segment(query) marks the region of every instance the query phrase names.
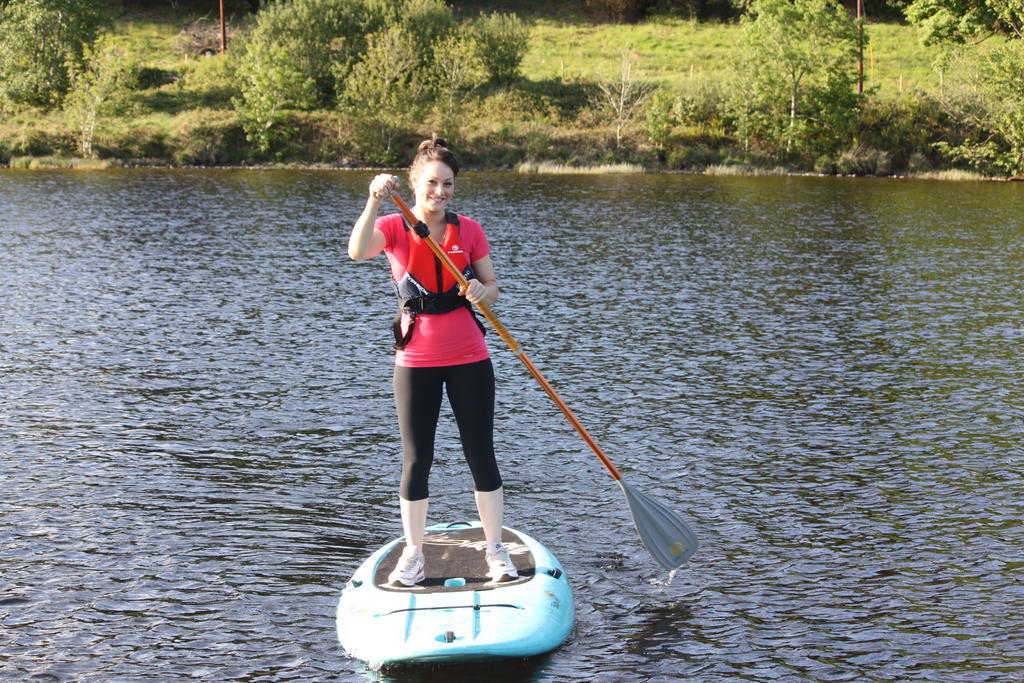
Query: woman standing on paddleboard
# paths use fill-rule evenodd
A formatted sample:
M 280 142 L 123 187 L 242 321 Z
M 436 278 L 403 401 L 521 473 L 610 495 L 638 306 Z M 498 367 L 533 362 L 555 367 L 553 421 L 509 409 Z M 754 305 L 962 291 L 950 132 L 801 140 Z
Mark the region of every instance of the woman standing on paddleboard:
M 458 426 L 463 450 L 474 480 L 475 498 L 487 542 L 485 558 L 492 581 L 512 580 L 518 576 L 507 550 L 500 542 L 503 519 L 503 489 L 493 447 L 495 380 L 482 328 L 472 310 L 471 303 L 493 304 L 500 294 L 486 235 L 477 221 L 449 211 L 459 165 L 445 142 L 435 136 L 421 144 L 408 173 L 415 200 L 413 212 L 468 279 L 469 287 L 463 290 L 422 239 L 397 213 L 378 218 L 380 203 L 398 189 L 398 177 L 381 173 L 370 182 L 368 204 L 354 225 L 349 242 L 349 257 L 362 261 L 385 251 L 401 307 L 394 324 L 396 343 L 394 390 L 403 450 L 400 504 L 406 547 L 388 582 L 409 587 L 425 579 L 422 545 L 429 501 L 428 477 L 434 454 L 434 440 L 443 394 L 446 390 Z

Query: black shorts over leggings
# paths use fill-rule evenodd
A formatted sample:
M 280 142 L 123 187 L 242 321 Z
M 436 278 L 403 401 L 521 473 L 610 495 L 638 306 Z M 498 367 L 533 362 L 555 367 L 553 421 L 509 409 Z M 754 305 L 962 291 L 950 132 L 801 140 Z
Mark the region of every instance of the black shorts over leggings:
M 412 501 L 429 498 L 428 477 L 433 460 L 436 427 L 439 416 L 443 390 L 447 392 L 457 423 L 465 457 L 473 477 L 475 490 L 483 492 L 496 490 L 502 486 L 493 446 L 495 383 L 492 362 L 488 359 L 474 363 L 439 367 L 394 367 L 394 391 L 403 448 L 403 463 L 400 493 L 402 498 Z

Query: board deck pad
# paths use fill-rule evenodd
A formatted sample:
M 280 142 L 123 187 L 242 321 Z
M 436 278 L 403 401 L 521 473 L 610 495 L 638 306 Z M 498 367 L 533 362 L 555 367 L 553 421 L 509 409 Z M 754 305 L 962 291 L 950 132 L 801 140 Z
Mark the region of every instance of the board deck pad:
M 380 560 L 374 575 L 374 582 L 381 590 L 398 592 L 437 593 L 486 590 L 525 583 L 534 577 L 536 569 L 534 557 L 527 546 L 515 532 L 506 528 L 502 530 L 501 542 L 506 546 L 519 575 L 518 579 L 495 584 L 487 574 L 485 556 L 486 542 L 482 527 L 469 528 L 454 524 L 451 529 L 435 530 L 428 531 L 424 537 L 423 546 L 426 579 L 413 587 L 393 586 L 388 583 L 388 576 L 397 564 L 406 544 L 398 542 L 391 551 Z

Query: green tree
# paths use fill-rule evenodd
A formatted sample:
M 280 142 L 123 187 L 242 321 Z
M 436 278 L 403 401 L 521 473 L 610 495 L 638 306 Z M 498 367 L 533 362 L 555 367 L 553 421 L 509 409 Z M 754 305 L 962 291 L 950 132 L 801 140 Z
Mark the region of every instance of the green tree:
M 437 45 L 446 40 L 458 29 L 459 23 L 444 0 L 401 0 L 397 3 L 393 0 L 369 0 L 383 8 L 381 25 L 373 27 L 372 32 L 378 31 L 395 26 L 402 28 L 410 39 L 409 47 L 415 55 L 417 66 L 429 69 L 436 61 Z
M 452 32 L 457 23 L 450 9 L 442 0 L 284 0 L 267 4 L 259 13 L 254 25 L 241 42 L 240 72 L 242 76 L 257 80 L 251 71 L 268 67 L 267 54 L 285 60 L 300 81 L 312 81 L 316 94 L 315 106 L 330 107 L 335 105 L 349 71 L 361 60 L 368 48 L 368 37 L 392 26 L 402 26 L 407 32 L 418 64 L 427 65 L 433 61 L 432 45 Z
M 659 88 L 653 92 L 647 112 L 645 123 L 649 139 L 658 150 L 660 155 L 664 156 L 670 140 L 676 121 L 674 114 L 674 107 L 676 98 L 663 88 Z
M 265 5 L 235 54 L 241 94 L 234 102 L 246 134 L 264 154 L 279 148 L 296 131 L 287 123 L 294 118 L 294 111 L 340 106 L 351 109 L 357 87 L 375 87 L 374 75 L 361 62 L 366 59 L 401 62 L 402 74 L 387 74 L 382 80 L 402 89 L 414 82 L 405 76 L 412 71 L 424 73 L 435 64 L 435 45 L 452 33 L 457 21 L 442 0 L 285 0 Z M 374 113 L 365 128 L 376 129 L 385 149 L 389 149 L 399 112 Z M 401 34 L 405 43 L 393 46 L 396 51 L 391 57 L 380 54 L 380 43 Z M 395 68 L 393 63 L 382 68 Z
M 1024 176 L 1024 41 L 1015 40 L 987 55 L 983 72 L 983 80 L 992 96 L 990 112 L 999 140 L 993 160 L 996 170 L 1008 175 Z
M 272 152 L 296 132 L 289 124 L 291 111 L 311 109 L 317 103 L 317 89 L 314 79 L 292 60 L 293 54 L 284 46 L 276 44 L 263 44 L 245 53 L 240 71 L 241 82 L 240 86 L 241 96 L 235 100 L 235 108 L 248 140 L 254 143 L 259 151 L 264 154 Z
M 364 33 L 368 27 L 380 23 L 380 12 L 367 12 L 367 4 L 361 0 L 287 0 L 269 4 L 258 14 L 254 24 L 232 54 L 236 61 L 240 95 L 234 101 L 239 120 L 248 138 L 263 155 L 279 150 L 282 144 L 296 132 L 289 124 L 293 111 L 333 105 L 336 98 L 336 69 L 348 69 L 365 44 Z
M 945 107 L 972 130 L 963 141 L 937 143 L 938 150 L 954 161 L 963 162 L 980 171 L 993 174 L 1024 175 L 1024 3 L 1019 0 L 912 0 L 905 10 L 906 16 L 920 30 L 923 43 L 940 45 L 947 48 L 940 58 L 940 68 L 957 59 L 970 64 L 970 75 L 963 79 L 963 89 L 945 97 Z M 978 49 L 978 42 L 994 34 L 1005 36 L 1004 45 L 983 52 Z
M 487 78 L 484 67 L 472 39 L 462 35 L 453 35 L 439 43 L 435 51 L 436 67 L 433 72 L 440 95 L 438 103 L 442 127 L 450 141 L 452 134 L 460 128 L 463 101 Z
M 326 106 L 333 103 L 336 93 L 335 69 L 340 65 L 348 67 L 355 61 L 355 56 L 365 49 L 365 34 L 376 29 L 382 22 L 378 13 L 368 11 L 367 4 L 358 0 L 286 0 L 267 4 L 257 16 L 257 21 L 243 43 L 242 75 L 255 82 L 259 77 L 250 72 L 272 66 L 275 60 L 283 59 L 298 81 L 312 83 L 316 94 L 316 105 Z M 244 58 L 251 55 L 250 61 Z
M 8 0 L 0 3 L 0 106 L 11 108 L 22 106 L 49 108 L 59 106 L 71 85 L 72 73 L 81 68 L 86 47 L 92 43 L 110 20 L 100 0 Z
M 732 95 L 732 108 L 740 128 L 773 144 L 781 144 L 787 153 L 798 147 L 811 151 L 831 138 L 831 144 L 851 133 L 855 125 L 857 97 L 854 91 L 858 38 L 855 21 L 836 0 L 755 0 L 744 18 L 744 48 L 737 69 L 737 85 Z
M 1016 176 L 1024 175 L 1024 40 L 1014 40 L 982 53 L 974 46 L 965 46 L 949 52 L 955 56 L 948 61 L 953 67 L 946 90 L 941 100 L 944 109 L 967 132 L 958 139 L 936 143 L 937 150 L 952 161 L 965 164 L 975 170 L 986 174 Z
M 949 43 L 963 43 L 973 38 L 999 33 L 1020 39 L 1024 37 L 1024 4 L 1019 0 L 910 0 L 904 11 L 908 20 L 918 28 L 926 45 Z
M 84 65 L 72 74 L 70 90 L 64 101 L 64 111 L 75 134 L 80 153 L 85 157 L 94 157 L 93 143 L 97 130 L 104 120 L 123 111 L 132 90 L 138 83 L 138 66 L 126 52 L 108 40 L 101 40 L 86 50 Z
M 427 105 L 428 79 L 419 64 L 413 36 L 400 26 L 393 26 L 368 37 L 368 49 L 362 59 L 351 70 L 345 81 L 345 90 L 341 96 L 342 107 L 364 131 L 363 139 L 368 142 L 366 151 L 371 161 L 389 163 L 395 161 L 392 147 L 397 136 L 420 120 Z

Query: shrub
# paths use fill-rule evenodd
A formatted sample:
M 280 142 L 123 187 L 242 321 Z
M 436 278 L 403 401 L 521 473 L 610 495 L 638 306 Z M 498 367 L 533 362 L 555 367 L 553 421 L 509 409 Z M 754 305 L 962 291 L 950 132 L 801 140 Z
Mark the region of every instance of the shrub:
M 858 143 L 842 153 L 835 161 L 836 172 L 845 175 L 865 176 L 870 175 L 888 175 L 892 169 L 892 157 L 888 152 L 866 147 Z
M 440 42 L 436 47 L 435 54 L 436 67 L 433 71 L 436 75 L 436 84 L 441 95 L 438 99 L 438 107 L 443 129 L 450 140 L 467 116 L 465 104 L 470 94 L 481 85 L 485 77 L 483 64 L 476 51 L 474 42 L 469 37 L 453 35 Z
M 68 154 L 72 153 L 75 147 L 73 139 L 66 128 L 46 128 L 23 126 L 8 126 L 0 130 L 0 161 L 8 162 L 12 157 L 29 157 Z
M 432 64 L 434 43 L 452 32 L 457 23 L 450 9 L 442 0 L 287 0 L 268 4 L 259 12 L 255 25 L 240 42 L 239 72 L 244 79 L 255 80 L 252 72 L 274 67 L 282 59 L 298 81 L 311 81 L 316 98 L 313 106 L 329 107 L 334 105 L 352 68 L 362 60 L 368 48 L 368 37 L 392 27 L 400 27 L 413 37 L 408 47 L 415 52 L 418 66 Z
M 354 66 L 345 83 L 346 88 L 341 97 L 344 111 L 352 116 L 361 130 L 362 151 L 370 163 L 390 164 L 398 161 L 393 145 L 396 139 L 419 120 L 425 104 L 426 78 L 419 66 L 412 36 L 397 25 L 369 37 L 369 47 L 363 60 Z
M 720 163 L 722 159 L 718 151 L 703 144 L 683 145 L 672 148 L 668 153 L 666 159 L 666 167 L 675 170 L 696 170 Z
M 889 151 L 892 155 L 894 165 L 902 168 L 908 166 L 910 158 L 914 155 L 930 148 L 932 144 L 941 139 L 947 116 L 937 102 L 920 93 L 917 97 L 886 100 L 869 98 L 860 109 L 858 116 L 860 123 L 858 138 L 866 146 Z
M 351 121 L 344 115 L 337 112 L 322 111 L 300 112 L 295 114 L 300 132 L 292 141 L 295 153 L 304 161 L 309 161 L 334 164 L 351 164 L 356 146 Z
M 409 46 L 416 55 L 417 67 L 422 68 L 430 68 L 436 63 L 435 54 L 438 45 L 457 31 L 458 23 L 449 6 L 442 0 L 401 0 L 396 3 L 392 0 L 384 0 L 385 11 L 382 23 L 372 28 L 377 31 L 398 26 L 413 38 Z
M 206 109 L 198 109 L 179 115 L 176 119 L 172 134 L 173 157 L 176 163 L 184 165 L 213 165 L 239 163 L 246 158 L 245 133 L 234 112 L 230 111 Z
M 976 89 L 974 93 L 962 92 L 954 106 L 970 114 L 960 117 L 969 123 L 963 140 L 941 141 L 934 146 L 953 163 L 967 163 L 971 169 L 989 175 L 1024 176 L 1024 40 L 1012 40 L 982 55 L 973 55 L 978 65 Z
M 658 150 L 660 158 L 672 168 L 685 168 L 694 165 L 688 156 L 693 152 L 675 152 L 670 160 L 667 150 L 671 147 L 687 147 L 700 146 L 710 150 L 720 144 L 732 141 L 725 133 L 724 101 L 718 88 L 708 81 L 702 79 L 695 82 L 688 82 L 683 88 L 671 90 L 660 89 L 655 92 L 647 108 L 646 123 L 648 137 Z M 696 164 L 716 163 L 719 156 L 716 152 L 714 158 Z
M 312 77 L 305 74 L 301 66 L 290 59 L 290 52 L 283 46 L 268 44 L 248 53 L 241 84 L 241 97 L 234 102 L 240 120 L 248 138 L 262 154 L 269 154 L 296 131 L 286 124 L 291 110 L 312 108 L 316 102 L 316 85 Z
M 104 132 L 102 135 L 97 135 L 93 144 L 94 158 L 105 159 L 130 159 L 136 161 L 148 160 L 153 162 L 166 164 L 172 160 L 172 154 L 166 128 L 162 125 L 144 121 Z
M 487 14 L 482 13 L 470 24 L 470 33 L 477 46 L 477 53 L 491 79 L 499 83 L 510 83 L 520 76 L 519 70 L 523 59 L 529 47 L 529 32 L 526 26 L 516 15 L 497 12 Z
M 156 88 L 174 83 L 178 80 L 179 76 L 176 72 L 149 66 L 137 67 L 135 87 L 141 90 Z
M 834 175 L 836 172 L 836 166 L 835 162 L 831 156 L 825 154 L 820 156 L 815 160 L 814 167 L 815 172 L 824 175 Z
M 268 4 L 258 13 L 254 27 L 240 40 L 236 55 L 240 79 L 246 84 L 242 88 L 244 102 L 269 96 L 261 87 L 284 88 L 293 95 L 297 90 L 308 90 L 313 99 L 307 107 L 328 106 L 334 103 L 336 92 L 336 73 L 338 69 L 347 70 L 365 49 L 365 36 L 383 25 L 382 6 L 372 11 L 369 4 L 361 0 L 287 0 Z M 267 77 L 260 74 L 268 70 L 278 71 L 277 77 Z
M 933 170 L 934 166 L 929 158 L 923 152 L 914 152 L 910 157 L 906 165 L 907 170 L 913 174 L 917 174 L 929 172 Z
M 672 131 L 676 123 L 676 118 L 673 114 L 674 97 L 664 89 L 660 88 L 653 92 L 647 109 L 645 121 L 648 138 L 662 152 L 667 148 Z
M 288 0 L 267 5 L 260 13 L 255 26 L 242 43 L 238 64 L 241 95 L 235 102 L 247 134 L 262 154 L 277 154 L 296 129 L 286 123 L 298 112 L 329 107 L 358 108 L 368 127 L 377 129 L 385 157 L 389 154 L 392 134 L 398 131 L 394 118 L 407 119 L 416 115 L 410 110 L 428 104 L 420 95 L 427 81 L 425 75 L 434 64 L 436 44 L 452 32 L 456 20 L 443 0 L 402 0 L 398 3 L 382 0 Z M 378 89 L 383 83 L 402 89 L 385 97 L 374 94 L 362 101 L 358 90 L 371 86 Z M 389 60 L 402 62 L 402 74 L 374 71 Z M 400 34 L 403 42 L 396 44 L 392 38 Z M 387 35 L 389 49 L 380 47 Z

